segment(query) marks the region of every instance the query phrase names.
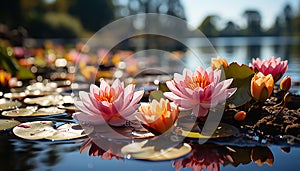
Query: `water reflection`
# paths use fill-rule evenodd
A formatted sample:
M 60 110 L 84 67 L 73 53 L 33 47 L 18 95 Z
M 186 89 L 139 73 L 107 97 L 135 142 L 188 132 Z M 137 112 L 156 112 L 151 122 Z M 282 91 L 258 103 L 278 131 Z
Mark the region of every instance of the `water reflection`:
M 80 145 L 73 142 L 60 142 L 56 143 L 47 141 L 29 141 L 18 139 L 13 138 L 10 132 L 2 132 L 0 139 L 0 154 L 1 158 L 0 162 L 1 168 L 0 170 L 10 171 L 11 170 L 21 170 L 25 171 L 38 170 L 52 170 L 52 168 L 61 163 L 67 154 L 78 150 Z
M 274 156 L 271 150 L 268 146 L 262 146 L 246 147 L 232 146 L 212 144 L 205 144 L 189 143 L 192 147 L 192 151 L 185 157 L 173 160 L 170 164 L 174 167 L 174 170 L 178 171 L 184 169 L 191 169 L 194 171 L 211 170 L 217 171 L 222 170 L 225 166 L 230 165 L 236 168 L 242 165 L 248 165 L 252 163 L 256 163 L 258 167 L 265 165 L 273 166 L 274 160 Z M 114 142 L 104 138 L 99 138 L 95 139 L 89 138 L 80 146 L 80 153 L 82 154 L 87 152 L 89 156 L 98 157 L 98 156 L 103 160 L 111 160 L 114 158 L 118 160 L 125 160 L 125 157 L 120 156 L 121 148 L 129 143 L 123 142 Z M 106 145 L 108 150 L 105 150 L 97 145 L 100 143 L 102 145 Z M 290 150 L 289 148 L 282 148 L 282 152 L 286 152 Z

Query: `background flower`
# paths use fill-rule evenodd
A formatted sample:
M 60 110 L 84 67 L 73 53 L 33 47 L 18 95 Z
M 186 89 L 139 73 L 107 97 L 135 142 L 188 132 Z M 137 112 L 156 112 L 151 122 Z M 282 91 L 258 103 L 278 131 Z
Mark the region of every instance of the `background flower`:
M 173 81 L 167 81 L 166 83 L 171 92 L 165 92 L 164 95 L 168 98 L 172 100 L 176 104 L 186 109 L 192 109 L 194 114 L 198 117 L 205 117 L 210 109 L 216 107 L 220 103 L 222 103 L 236 91 L 236 88 L 228 88 L 234 79 L 228 79 L 220 82 L 221 70 L 214 70 L 211 68 L 206 69 L 205 71 L 202 67 L 198 67 L 194 73 L 188 69 L 184 69 L 183 75 L 175 73 Z
M 217 56 L 216 58 L 212 58 L 211 61 L 211 67 L 214 69 L 219 69 L 222 67 L 220 66 L 228 67 L 228 64 L 226 59 L 222 59 L 221 57 Z
M 252 64 L 250 64 L 250 68 L 251 66 L 253 70 L 258 70 L 256 71 L 261 72 L 265 75 L 271 74 L 273 77 L 275 82 L 277 82 L 287 70 L 288 68 L 288 60 L 282 61 L 280 57 L 279 58 L 275 58 L 273 55 L 271 58 L 267 60 L 265 59 L 261 61 L 259 58 L 253 59 L 252 60 Z
M 90 93 L 85 92 L 81 91 L 79 93 L 80 101 L 75 102 L 76 107 L 83 112 L 78 112 L 72 115 L 74 118 L 82 122 L 85 122 L 94 125 L 101 124 L 105 122 L 111 125 L 116 126 L 124 125 L 126 120 L 131 118 L 136 111 L 139 106 L 138 102 L 139 102 L 143 95 L 143 90 L 134 92 L 135 87 L 133 84 L 129 84 L 125 89 L 124 87 L 124 83 L 117 79 L 113 83 L 111 87 L 103 79 L 100 84 L 100 88 L 92 84 L 90 87 Z

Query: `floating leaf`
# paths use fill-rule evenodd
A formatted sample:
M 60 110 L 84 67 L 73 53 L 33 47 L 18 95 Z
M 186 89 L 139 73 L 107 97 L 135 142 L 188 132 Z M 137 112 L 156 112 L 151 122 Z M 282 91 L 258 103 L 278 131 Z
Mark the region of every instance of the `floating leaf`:
M 182 136 L 184 136 L 190 138 L 194 138 L 199 139 L 204 138 L 202 139 L 215 138 L 223 138 L 228 137 L 239 134 L 239 130 L 235 127 L 231 125 L 223 123 L 220 123 L 216 130 L 215 131 L 213 135 L 209 136 L 199 130 L 200 131 L 190 131 L 182 130 Z
M 17 136 L 25 139 L 34 140 L 46 139 L 51 140 L 66 140 L 78 138 L 86 136 L 86 135 L 81 127 L 75 127 L 79 125 L 78 124 L 72 123 L 70 123 L 62 125 L 56 129 L 53 127 L 55 123 L 56 122 L 48 121 L 35 121 L 31 122 L 28 122 L 20 124 L 16 127 L 13 129 L 13 133 Z
M 140 142 L 132 143 L 123 147 L 121 150 L 121 151 L 125 156 L 129 156 L 129 155 L 133 158 L 138 159 L 155 161 L 170 160 L 178 158 L 183 156 L 189 153 L 192 149 L 190 145 L 184 142 L 182 146 L 177 148 L 173 147 L 162 150 L 156 151 L 154 150 L 154 146 L 150 146 L 144 147 L 144 145 L 148 142 L 146 141 L 142 141 L 144 142 Z
M 31 104 L 37 104 L 41 106 L 47 106 L 63 104 L 63 97 L 60 95 L 50 95 L 46 96 L 33 98 L 26 98 L 24 99 L 24 103 Z
M 3 116 L 14 117 L 18 117 L 35 116 L 47 116 L 51 115 L 60 114 L 65 112 L 66 111 L 62 109 L 58 109 L 57 107 L 50 107 L 46 108 L 40 108 L 39 110 L 35 111 L 34 109 L 28 108 L 21 108 L 8 111 L 3 112 L 2 114 Z
M 0 111 L 14 109 L 21 106 L 22 105 L 21 103 L 17 101 L 13 101 L 1 100 L 0 103 Z
M 235 62 L 233 63 L 232 63 L 227 67 L 223 67 L 223 69 L 225 73 L 226 79 L 233 78 L 233 81 L 230 87 L 235 87 L 238 89 L 237 90 L 234 94 L 234 95 L 229 98 L 228 101 L 236 106 L 240 106 L 251 100 L 252 96 L 251 98 L 250 92 L 251 78 L 253 77 L 254 73 L 249 66 L 242 64 L 244 65 L 240 65 Z
M 3 131 L 14 127 L 19 124 L 20 124 L 20 122 L 15 120 L 0 119 L 0 131 Z
M 26 96 L 25 92 L 19 92 L 21 93 L 15 92 L 17 93 L 5 93 L 4 96 L 5 98 L 10 99 L 22 99 Z

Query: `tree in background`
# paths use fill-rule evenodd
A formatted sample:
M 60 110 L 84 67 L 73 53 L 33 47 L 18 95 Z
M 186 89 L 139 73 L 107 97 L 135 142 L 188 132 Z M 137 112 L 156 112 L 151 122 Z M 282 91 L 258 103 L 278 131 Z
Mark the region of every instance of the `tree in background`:
M 246 35 L 253 36 L 257 36 L 262 34 L 261 25 L 261 14 L 256 10 L 246 10 L 243 15 L 244 16 L 246 17 L 247 23 L 247 27 L 245 31 L 246 33 Z
M 73 2 L 70 7 L 68 11 L 70 12 L 70 14 L 78 18 L 81 22 L 84 28 L 85 28 L 89 31 L 95 32 L 97 31 L 107 24 L 109 24 L 114 18 L 114 7 L 111 0 L 94 0 L 90 1 L 82 0 L 73 0 Z M 64 1 L 66 0 L 62 0 L 60 1 Z
M 210 15 L 206 17 L 198 28 L 199 29 L 207 36 L 210 37 L 218 36 L 218 32 L 216 26 L 217 19 L 219 19 L 219 17 L 215 15 Z

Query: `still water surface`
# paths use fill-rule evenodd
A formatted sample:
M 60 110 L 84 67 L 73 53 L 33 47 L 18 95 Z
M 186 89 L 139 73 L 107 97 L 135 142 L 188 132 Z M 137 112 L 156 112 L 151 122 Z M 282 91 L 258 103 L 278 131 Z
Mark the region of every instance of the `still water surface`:
M 105 171 L 109 170 L 156 171 L 175 171 L 174 161 L 150 162 L 138 160 L 126 159 L 117 160 L 115 157 L 111 160 L 90 156 L 86 153 L 80 154 L 79 149 L 82 143 L 80 140 L 58 142 L 40 141 L 28 141 L 17 138 L 10 132 L 2 132 L 0 138 L 0 171 L 20 170 L 25 171 L 36 171 L 45 170 L 50 171 L 73 170 L 101 170 Z M 295 84 L 292 89 L 292 92 L 299 93 L 300 71 L 300 43 L 299 38 L 252 38 L 248 39 L 242 38 L 215 38 L 217 39 L 210 39 L 219 56 L 226 58 L 230 62 L 236 61 L 241 64 L 243 63 L 248 64 L 253 57 L 267 58 L 274 56 L 289 60 L 289 66 L 287 74 L 292 76 L 293 81 Z M 272 154 L 274 161 L 272 166 L 265 164 L 259 167 L 250 156 L 252 147 L 240 147 L 240 151 L 248 151 L 238 154 L 238 158 L 247 158 L 246 162 L 238 164 L 234 166 L 223 160 L 220 153 L 224 150 L 219 151 L 213 148 L 207 149 L 214 153 L 222 159 L 216 158 L 212 160 L 207 159 L 207 165 L 216 164 L 215 166 L 219 166 L 221 171 L 234 170 L 252 171 L 255 170 L 293 170 L 300 167 L 300 147 L 291 147 L 290 152 L 282 152 L 281 146 L 269 145 L 264 147 Z M 204 64 L 208 66 L 208 60 L 203 59 Z M 192 40 L 194 45 L 197 44 L 197 40 Z M 187 168 L 179 170 L 192 170 L 192 168 Z M 221 146 L 222 150 L 227 148 L 225 146 Z M 199 47 L 199 51 L 206 47 Z M 200 147 L 199 154 L 203 153 Z M 183 160 L 183 158 L 177 160 Z M 217 162 L 212 162 L 216 160 Z

